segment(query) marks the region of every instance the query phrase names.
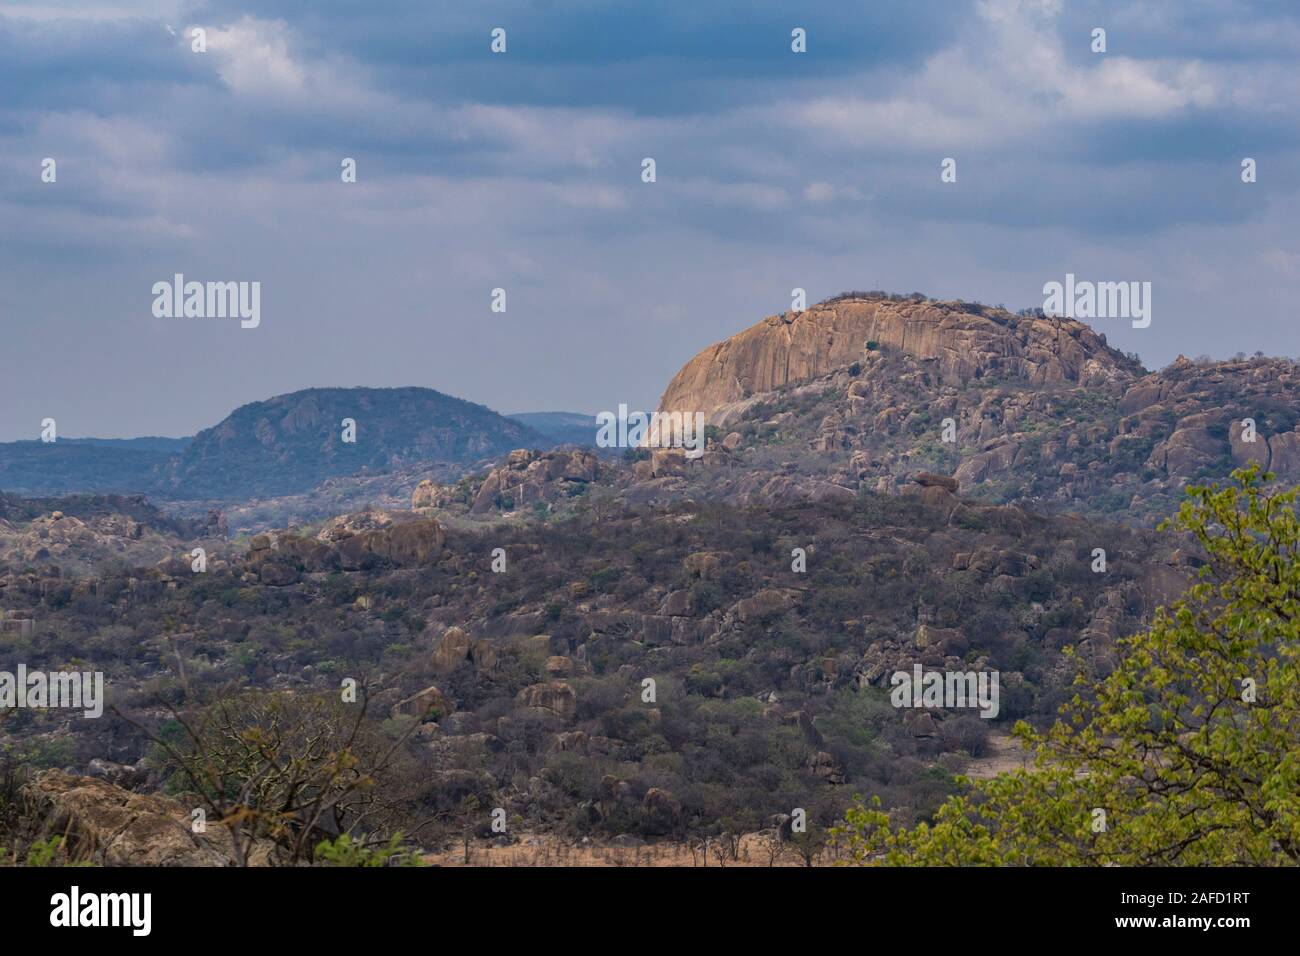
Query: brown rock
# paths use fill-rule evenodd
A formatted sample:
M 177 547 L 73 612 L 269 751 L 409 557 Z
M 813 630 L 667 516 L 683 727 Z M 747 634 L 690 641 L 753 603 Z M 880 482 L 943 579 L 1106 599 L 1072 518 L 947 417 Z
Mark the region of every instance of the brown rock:
M 378 530 L 354 532 L 347 528 L 333 530 L 327 539 L 333 542 L 339 557 L 339 565 L 345 570 L 360 570 L 377 561 L 384 561 L 400 567 L 410 567 L 428 564 L 441 552 L 446 536 L 440 523 L 433 517 L 394 524 L 390 523 Z
M 1271 436 L 1268 441 L 1271 454 L 1270 469 L 1278 475 L 1294 475 L 1300 472 L 1300 432 L 1293 431 L 1278 434 Z
M 1233 461 L 1236 466 L 1243 467 L 1253 461 L 1258 463 L 1262 470 L 1268 470 L 1270 458 L 1269 444 L 1266 436 L 1256 433 L 1251 441 L 1245 440 L 1245 431 L 1242 420 L 1234 420 L 1229 427 L 1229 439 Z
M 939 475 L 927 472 L 919 472 L 911 479 L 916 483 L 924 487 L 941 487 L 954 495 L 959 490 L 959 481 L 953 477 Z
M 417 485 L 412 494 L 412 510 L 417 511 L 435 510 L 445 505 L 446 489 L 429 479 L 424 479 Z
M 450 702 L 436 686 L 430 686 L 394 705 L 390 711 L 390 717 L 405 716 L 417 717 L 426 720 L 435 720 L 444 715 L 451 713 L 454 709 Z
M 571 676 L 574 672 L 574 663 L 571 658 L 564 656 L 556 655 L 548 658 L 544 666 L 548 674 L 552 677 L 566 677 Z
M 684 449 L 679 448 L 656 448 L 651 450 L 651 468 L 654 477 L 680 476 L 686 474 L 687 462 Z
M 499 662 L 499 654 L 495 646 L 490 640 L 481 639 L 473 642 L 470 651 L 470 656 L 476 669 L 483 672 L 491 673 L 495 670 Z
M 108 866 L 168 867 L 173 866 L 235 866 L 230 833 L 220 821 L 208 820 L 206 833 L 193 833 L 189 808 L 174 800 L 160 795 L 132 793 L 104 780 L 47 770 L 22 787 L 21 796 L 27 812 L 39 821 L 43 836 L 65 836 L 72 858 Z M 247 858 L 250 865 L 269 865 L 278 860 L 279 850 L 268 840 L 256 840 Z
M 444 632 L 434 656 L 434 667 L 441 673 L 448 673 L 468 658 L 471 647 L 471 641 L 468 635 L 459 627 L 451 627 Z
M 762 621 L 785 612 L 794 606 L 797 592 L 775 589 L 762 589 L 752 596 L 738 602 L 735 606 L 736 618 L 743 623 Z
M 371 546 L 376 553 L 397 565 L 407 567 L 427 564 L 431 558 L 440 552 L 445 540 L 445 534 L 438 521 L 431 519 L 403 523 L 381 532 Z
M 646 829 L 648 833 L 660 835 L 671 832 L 679 822 L 682 810 L 680 803 L 667 791 L 660 788 L 653 787 L 647 790 L 642 802 L 642 808 L 646 818 Z
M 703 580 L 713 580 L 721 570 L 721 561 L 718 554 L 711 552 L 696 552 L 689 555 L 684 559 L 683 566 L 687 573 L 698 577 Z
M 958 303 L 894 301 L 874 296 L 825 302 L 800 313 L 771 316 L 751 328 L 702 351 L 678 372 L 661 398 L 660 411 L 703 411 L 711 417 L 723 406 L 848 366 L 862 357 L 865 342 L 872 341 L 933 362 L 941 382 L 966 382 L 988 371 L 1022 377 L 1037 383 L 1079 381 L 1100 377 L 1122 380 L 1133 376 L 1130 368 L 1089 326 L 1074 320 L 1014 316 L 1004 310 L 967 308 Z
M 690 592 L 684 589 L 669 592 L 664 601 L 661 610 L 662 614 L 670 616 L 685 616 L 690 614 Z
M 535 684 L 521 690 L 517 696 L 518 701 L 525 706 L 545 710 L 555 714 L 566 720 L 572 718 L 576 712 L 576 695 L 571 686 L 564 682 L 557 681 Z
M 961 632 L 955 629 L 934 627 L 922 623 L 917 629 L 915 640 L 917 646 L 923 648 L 937 646 L 944 642 L 964 642 Z

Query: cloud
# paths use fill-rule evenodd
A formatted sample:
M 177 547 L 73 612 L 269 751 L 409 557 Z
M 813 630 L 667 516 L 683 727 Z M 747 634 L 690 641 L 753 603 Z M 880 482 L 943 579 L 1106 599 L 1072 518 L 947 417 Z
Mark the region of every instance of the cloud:
M 14 267 L 0 274 L 0 308 L 33 320 L 12 324 L 0 364 L 24 405 L 0 408 L 0 438 L 30 434 L 30 403 L 74 402 L 85 434 L 185 431 L 209 424 L 239 402 L 319 383 L 428 384 L 497 407 L 608 407 L 622 399 L 648 407 L 693 350 L 787 306 L 793 286 L 819 296 L 872 287 L 1031 304 L 1047 277 L 1125 270 L 1156 281 L 1162 312 L 1142 339 L 1122 342 L 1153 362 L 1186 353 L 1300 349 L 1288 306 L 1300 291 L 1292 224 L 1300 213 L 1293 170 L 1300 158 L 1300 12 L 1288 3 L 1203 0 L 1154 5 L 1069 0 L 789 5 L 772 0 L 639 6 L 506 0 L 486 11 L 453 0 L 391 0 L 383 17 L 345 0 L 210 0 L 200 3 L 27 3 L 0 15 L 0 197 L 0 251 Z M 149 284 L 173 272 L 265 282 L 265 323 L 251 338 L 153 320 L 146 309 Z M 80 343 L 57 377 L 16 359 L 54 340 Z M 499 23 L 510 29 L 510 53 L 490 55 L 486 30 Z M 510 312 L 498 317 L 485 309 L 491 287 L 509 288 Z M 809 53 L 791 53 L 788 33 L 796 22 L 808 30 Z M 191 53 L 186 25 L 206 27 L 209 53 Z M 39 160 L 58 157 L 58 185 L 40 183 Z M 939 159 L 958 158 L 958 183 L 939 183 Z M 1240 184 L 1239 160 L 1257 158 L 1260 182 Z M 1107 27 L 1109 53 L 1090 53 L 1090 30 Z M 358 160 L 358 183 L 339 181 L 342 156 Z M 658 182 L 640 181 L 645 156 L 656 158 Z M 115 396 L 111 378 L 131 378 L 131 398 Z M 185 402 L 147 400 L 169 388 L 185 392 Z
M 289 54 L 288 26 L 282 21 L 263 21 L 246 16 L 226 28 L 206 27 L 208 53 L 217 61 L 217 71 L 225 85 L 239 95 L 248 97 L 267 96 L 296 98 L 308 91 L 307 70 Z M 324 93 L 324 77 L 316 76 L 313 80 L 311 92 Z M 187 27 L 183 33 L 186 40 L 192 36 L 193 27 Z

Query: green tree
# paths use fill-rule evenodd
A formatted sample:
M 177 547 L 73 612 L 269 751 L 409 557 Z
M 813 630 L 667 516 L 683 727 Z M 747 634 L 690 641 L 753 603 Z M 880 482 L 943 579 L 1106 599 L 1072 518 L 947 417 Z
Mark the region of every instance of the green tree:
M 352 839 L 348 834 L 342 834 L 331 840 L 323 840 L 316 845 L 314 853 L 316 862 L 321 865 L 337 867 L 423 867 L 423 862 L 417 852 L 403 846 L 400 832 L 392 835 L 387 844 L 371 847 L 360 841 Z
M 1236 485 L 1192 487 L 1179 512 L 1161 526 L 1192 534 L 1208 557 L 1196 581 L 1172 608 L 1158 610 L 1149 629 L 1118 643 L 1116 667 L 1099 682 L 1080 669 L 1079 690 L 1050 729 L 1040 734 L 1022 723 L 1014 731 L 1035 754 L 1034 767 L 971 785 L 944 803 L 931 821 L 910 829 L 894 829 L 878 805 L 856 805 L 838 833 L 852 863 L 898 865 L 1277 865 L 1300 863 L 1300 530 L 1295 509 L 1297 489 L 1276 492 L 1255 466 L 1232 473 Z

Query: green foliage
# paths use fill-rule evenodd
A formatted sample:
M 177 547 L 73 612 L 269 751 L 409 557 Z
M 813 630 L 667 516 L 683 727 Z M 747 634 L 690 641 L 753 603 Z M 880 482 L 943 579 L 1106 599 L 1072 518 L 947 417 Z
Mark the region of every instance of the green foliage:
M 1081 668 L 1076 691 L 1050 729 L 1040 734 L 1021 722 L 1015 733 L 1035 752 L 1035 767 L 972 784 L 942 805 L 931 821 L 896 830 L 878 802 L 854 807 L 839 833 L 854 863 L 900 865 L 1277 865 L 1300 863 L 1300 553 L 1300 525 L 1294 508 L 1298 490 L 1271 491 L 1254 465 L 1232 473 L 1237 485 L 1193 487 L 1177 515 L 1162 526 L 1192 535 L 1209 556 L 1197 582 L 1169 609 L 1159 609 L 1150 628 L 1120 643 L 1115 669 L 1097 683 Z
M 415 851 L 401 846 L 402 838 L 401 833 L 395 833 L 385 845 L 369 846 L 354 839 L 345 833 L 331 840 L 322 840 L 315 846 L 314 859 L 317 864 L 335 867 L 420 867 L 426 865 Z
M 607 567 L 595 572 L 588 577 L 588 583 L 591 589 L 599 593 L 605 593 L 611 591 L 623 573 L 623 569 L 616 567 Z
M 53 865 L 55 858 L 59 852 L 63 838 L 59 836 L 54 836 L 45 841 L 36 841 L 31 844 L 26 855 L 25 865 L 33 867 L 44 867 Z
M 95 865 L 90 861 L 76 862 L 70 860 L 65 844 L 64 837 L 55 835 L 43 840 L 35 840 L 28 845 L 26 853 L 19 865 L 29 867 L 90 867 Z M 9 855 L 4 848 L 0 846 L 0 861 Z

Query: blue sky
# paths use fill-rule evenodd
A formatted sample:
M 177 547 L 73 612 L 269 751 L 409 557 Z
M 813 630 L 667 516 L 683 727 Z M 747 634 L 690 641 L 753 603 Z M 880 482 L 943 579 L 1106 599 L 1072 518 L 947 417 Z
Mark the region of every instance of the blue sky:
M 832 3 L 359 2 L 0 2 L 0 440 L 36 437 L 46 416 L 66 435 L 191 434 L 246 402 L 314 385 L 425 385 L 505 411 L 652 407 L 670 376 L 697 350 L 788 306 L 796 285 L 814 301 L 850 289 L 880 288 L 1026 307 L 1042 305 L 1042 285 L 1072 271 L 1082 279 L 1151 281 L 1154 319 L 1147 330 L 1099 319 L 1110 341 L 1159 368 L 1179 354 L 1299 353 L 1300 5 L 1278 2 L 1093 3 L 1059 0 Z M 151 286 L 179 271 L 191 279 L 261 281 L 262 325 L 153 317 Z M 339 182 L 342 157 L 358 160 L 358 183 Z M 208 53 L 190 52 L 192 27 L 207 29 Z M 958 160 L 957 183 L 939 182 L 942 158 Z M 489 52 L 492 28 L 507 29 L 507 53 Z M 507 313 L 489 311 L 492 288 L 507 288 Z M 1259 182 L 1240 182 L 1240 161 L 1257 159 Z M 792 28 L 807 29 L 808 53 L 790 52 Z M 41 159 L 57 159 L 58 182 L 41 183 Z M 1090 51 L 1092 28 L 1107 29 L 1107 53 Z M 656 158 L 658 182 L 640 182 L 644 156 Z

